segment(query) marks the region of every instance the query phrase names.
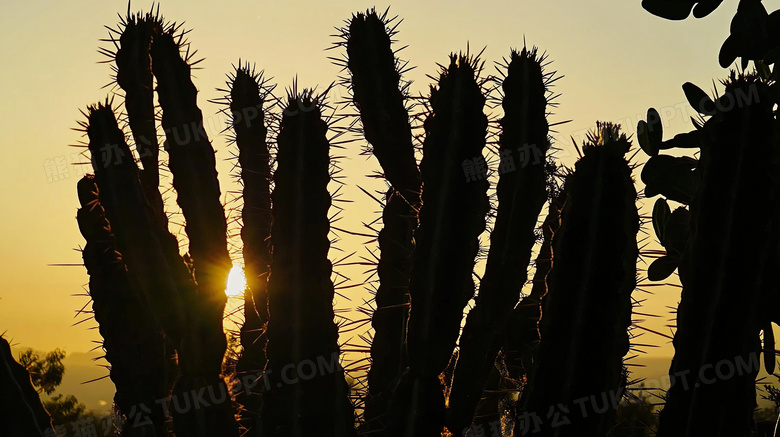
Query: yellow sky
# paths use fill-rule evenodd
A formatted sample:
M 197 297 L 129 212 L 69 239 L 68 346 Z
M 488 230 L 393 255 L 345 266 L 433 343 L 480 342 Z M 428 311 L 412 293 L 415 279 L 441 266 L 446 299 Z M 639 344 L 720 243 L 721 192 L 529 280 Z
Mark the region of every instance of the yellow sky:
M 66 146 L 78 142 L 80 133 L 70 130 L 81 117 L 78 110 L 105 97 L 110 70 L 96 50 L 107 33 L 102 25 L 114 25 L 127 6 L 126 1 L 76 1 L 70 2 L 4 2 L 0 8 L 0 195 L 4 213 L 0 218 L 0 330 L 19 344 L 47 351 L 60 346 L 70 352 L 88 351 L 99 337 L 92 321 L 72 327 L 74 312 L 87 302 L 85 297 L 77 297 L 88 278 L 83 267 L 51 267 L 46 264 L 82 262 L 76 248 L 84 244 L 75 220 L 77 205 L 75 184 L 83 170 L 71 167 L 52 181 L 46 171 L 47 162 L 73 162 L 72 154 L 81 151 Z M 400 55 L 417 68 L 405 77 L 414 81 L 413 93 L 427 92 L 428 78 L 452 51 L 464 50 L 468 42 L 473 52 L 485 47 L 486 73 L 494 73 L 492 62 L 508 55 L 510 47 L 521 47 L 524 40 L 548 52 L 554 63 L 549 67 L 566 76 L 555 85 L 559 106 L 551 122 L 573 119 L 556 134 L 564 163 L 574 163 L 570 136 L 580 140 L 598 119 L 619 122 L 633 135 L 637 120 L 653 105 L 665 119 L 667 136 L 690 129 L 689 110 L 680 86 L 688 80 L 710 91 L 711 81 L 725 75 L 716 60 L 738 2 L 728 1 L 707 19 L 670 22 L 650 15 L 640 8 L 640 0 L 561 0 L 401 1 L 393 3 L 391 13 L 405 19 L 398 29 L 399 45 L 410 45 Z M 192 44 L 205 59 L 194 81 L 200 90 L 199 103 L 207 123 L 221 129 L 222 118 L 214 116 L 219 108 L 206 100 L 220 97 L 226 74 L 239 58 L 255 62 L 283 91 L 297 74 L 299 85 L 325 87 L 337 78 L 338 68 L 325 58 L 342 52 L 324 52 L 336 39 L 330 36 L 353 13 L 374 5 L 365 2 L 338 0 L 327 2 L 277 1 L 237 1 L 215 2 L 164 0 L 160 10 L 169 19 L 186 22 Z M 361 221 L 373 221 L 378 209 L 355 186 L 371 189 L 382 186 L 365 175 L 378 168 L 373 158 L 357 157 L 361 142 L 353 143 L 343 163 L 347 184 L 344 198 L 354 200 L 338 226 L 361 232 Z M 667 306 L 675 306 L 680 293 L 676 288 L 665 288 L 648 297 L 643 311 L 665 316 L 647 326 L 665 330 Z M 223 192 L 238 189 L 230 176 L 231 163 L 220 161 L 218 169 Z M 215 130 L 209 132 L 219 160 L 231 156 L 224 137 Z M 361 239 L 345 239 L 338 246 L 348 253 L 366 254 Z M 355 308 L 368 294 L 351 288 L 352 303 L 339 299 L 338 308 Z M 654 354 L 670 357 L 672 350 L 663 339 L 647 335 L 642 341 L 665 345 Z M 780 0 L 763 2 L 769 11 L 780 7 Z M 336 88 L 331 100 L 340 100 L 346 91 Z M 645 214 L 653 201 L 643 201 Z

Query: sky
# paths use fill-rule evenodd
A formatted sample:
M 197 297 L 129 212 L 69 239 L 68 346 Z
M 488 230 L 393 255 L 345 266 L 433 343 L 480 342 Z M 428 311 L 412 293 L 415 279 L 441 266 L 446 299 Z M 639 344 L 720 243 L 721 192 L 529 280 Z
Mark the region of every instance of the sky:
M 76 224 L 76 182 L 86 169 L 71 163 L 83 161 L 74 156 L 83 149 L 67 147 L 83 139 L 74 129 L 83 118 L 78 110 L 106 98 L 111 71 L 98 50 L 108 33 L 104 25 L 114 27 L 128 6 L 124 1 L 75 0 L 68 2 L 2 2 L 0 9 L 0 201 L 4 206 L 0 221 L 0 332 L 18 345 L 46 351 L 59 347 L 70 353 L 90 351 L 101 340 L 92 320 L 73 326 L 75 312 L 89 302 L 82 289 L 88 278 L 77 249 L 85 244 Z M 728 0 L 706 19 L 671 22 L 644 12 L 638 0 L 561 0 L 405 1 L 392 2 L 389 14 L 400 16 L 396 47 L 408 45 L 399 56 L 417 68 L 406 74 L 413 94 L 427 93 L 429 78 L 452 52 L 484 48 L 485 74 L 494 74 L 493 62 L 509 56 L 510 49 L 535 44 L 553 61 L 547 68 L 565 76 L 554 85 L 558 106 L 549 122 L 573 120 L 559 127 L 555 137 L 561 162 L 572 165 L 576 155 L 570 138 L 580 141 L 597 120 L 618 122 L 631 135 L 649 107 L 658 108 L 664 122 L 665 138 L 692 129 L 689 117 L 693 115 L 680 86 L 689 81 L 708 91 L 727 73 L 717 62 L 719 48 L 726 37 L 738 0 Z M 221 107 L 207 100 L 222 97 L 225 78 L 239 58 L 256 64 L 277 87 L 278 96 L 297 79 L 300 86 L 326 88 L 340 72 L 327 56 L 343 56 L 343 49 L 324 51 L 339 39 L 332 36 L 352 14 L 374 6 L 383 11 L 389 4 L 334 0 L 328 2 L 278 1 L 228 1 L 216 2 L 164 0 L 159 9 L 167 19 L 185 23 L 192 46 L 204 58 L 193 79 L 200 92 L 198 99 L 217 156 L 220 181 L 226 202 L 238 187 L 231 176 L 231 147 L 220 132 L 226 120 L 216 113 Z M 372 221 L 379 213 L 377 205 L 357 188 L 381 189 L 381 183 L 366 176 L 379 167 L 373 158 L 358 155 L 364 142 L 357 138 L 344 153 L 345 198 L 353 201 L 337 226 L 364 233 L 361 222 Z M 669 307 L 676 307 L 680 290 L 673 287 L 652 287 L 653 295 L 635 295 L 646 300 L 641 311 L 662 316 L 643 325 L 668 333 Z M 331 259 L 353 252 L 359 257 L 368 253 L 363 239 L 343 237 Z M 336 300 L 336 308 L 354 309 L 370 296 L 358 286 Z M 661 346 L 650 352 L 655 357 L 671 357 L 673 350 L 667 339 L 649 334 L 641 341 Z M 329 102 L 343 101 L 347 91 L 336 86 L 329 95 Z M 769 11 L 780 8 L 780 0 L 763 1 Z M 132 10 L 148 10 L 150 3 L 132 3 Z M 639 202 L 647 215 L 654 199 Z M 362 270 L 348 276 L 359 283 Z M 52 173 L 52 163 L 66 164 Z M 643 188 L 636 170 L 637 188 Z M 74 266 L 53 266 L 49 264 L 78 264 Z M 644 161 L 641 151 L 635 160 Z

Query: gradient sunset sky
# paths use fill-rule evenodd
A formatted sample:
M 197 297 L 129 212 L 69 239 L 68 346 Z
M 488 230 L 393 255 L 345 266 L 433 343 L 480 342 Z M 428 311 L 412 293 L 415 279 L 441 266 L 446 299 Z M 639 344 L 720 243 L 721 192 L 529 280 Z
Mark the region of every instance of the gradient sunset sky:
M 73 129 L 82 118 L 78 110 L 105 98 L 111 70 L 97 50 L 108 33 L 104 25 L 114 26 L 127 9 L 126 1 L 78 0 L 69 2 L 4 2 L 0 8 L 0 179 L 0 200 L 4 206 L 0 226 L 0 331 L 17 344 L 43 350 L 65 348 L 69 353 L 91 350 L 100 338 L 92 320 L 73 327 L 75 311 L 87 303 L 82 287 L 89 280 L 84 267 L 54 267 L 47 264 L 81 264 L 78 248 L 84 244 L 76 223 L 76 182 L 86 169 L 72 165 L 81 149 L 67 147 L 83 138 Z M 427 93 L 430 75 L 437 74 L 437 63 L 447 63 L 447 54 L 469 48 L 475 53 L 484 48 L 485 74 L 494 74 L 493 62 L 509 55 L 510 48 L 522 48 L 524 41 L 547 52 L 553 63 L 547 67 L 566 77 L 555 83 L 559 106 L 549 122 L 568 121 L 555 136 L 561 162 L 572 165 L 576 156 L 570 137 L 580 141 L 597 120 L 618 122 L 631 135 L 649 107 L 656 107 L 664 118 L 665 138 L 692 129 L 689 117 L 693 115 L 680 86 L 689 81 L 712 93 L 712 83 L 728 73 L 718 65 L 717 56 L 738 2 L 729 0 L 706 19 L 671 22 L 644 12 L 638 0 L 557 0 L 405 1 L 392 2 L 390 14 L 402 17 L 396 47 L 410 45 L 399 56 L 417 68 L 407 74 L 413 94 Z M 375 6 L 383 11 L 388 5 L 356 1 L 233 1 L 215 2 L 164 0 L 159 10 L 168 20 L 185 21 L 192 47 L 204 58 L 193 79 L 200 92 L 198 100 L 217 156 L 222 193 L 239 188 L 230 175 L 232 164 L 226 161 L 232 150 L 221 131 L 225 118 L 215 115 L 221 107 L 208 101 L 222 96 L 225 78 L 239 58 L 253 63 L 277 84 L 280 97 L 297 75 L 299 86 L 326 88 L 340 71 L 327 57 L 343 55 L 343 50 L 324 51 L 338 40 L 332 36 L 351 14 Z M 345 178 L 344 199 L 353 200 L 337 226 L 363 233 L 362 224 L 377 218 L 378 208 L 356 185 L 371 190 L 383 187 L 380 182 L 364 176 L 379 168 L 374 159 L 359 155 L 362 140 L 350 144 L 341 163 Z M 653 287 L 654 295 L 635 294 L 646 301 L 642 312 L 663 316 L 644 325 L 668 333 L 669 307 L 678 304 L 679 288 Z M 332 260 L 357 250 L 356 258 L 367 254 L 361 239 L 344 237 Z M 641 341 L 662 346 L 649 352 L 655 356 L 671 356 L 673 351 L 668 341 L 648 333 Z M 353 301 L 338 300 L 337 308 L 357 308 L 369 294 L 356 288 L 344 291 Z M 347 91 L 337 87 L 330 93 L 330 102 L 342 101 Z M 763 2 L 769 11 L 780 8 L 780 0 Z M 151 4 L 134 2 L 131 9 L 147 11 Z M 52 174 L 50 165 L 65 162 L 68 167 Z M 654 199 L 639 202 L 648 215 Z M 639 189 L 643 188 L 637 170 L 634 175 Z M 655 242 L 653 231 L 647 226 L 650 241 Z M 360 281 L 360 269 L 350 278 Z M 641 151 L 636 160 L 645 161 Z

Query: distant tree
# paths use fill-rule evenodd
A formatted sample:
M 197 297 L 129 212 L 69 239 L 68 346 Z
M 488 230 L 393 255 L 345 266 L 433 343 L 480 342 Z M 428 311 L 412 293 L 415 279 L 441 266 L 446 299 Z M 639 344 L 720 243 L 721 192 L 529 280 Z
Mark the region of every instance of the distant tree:
M 59 424 L 69 423 L 77 420 L 83 417 L 87 411 L 85 404 L 79 402 L 75 396 L 71 395 L 66 395 L 58 394 L 49 400 L 43 402 L 44 406 L 51 416 L 54 423 Z
M 19 355 L 19 362 L 30 374 L 33 384 L 39 392 L 49 395 L 55 391 L 56 387 L 60 385 L 65 371 L 62 361 L 65 357 L 65 353 L 62 349 L 57 349 L 47 354 L 42 358 L 29 347 Z
M 33 386 L 40 393 L 51 395 L 61 383 L 65 372 L 65 368 L 62 362 L 66 355 L 65 351 L 57 349 L 48 353 L 43 357 L 29 348 L 19 354 L 19 362 L 30 374 Z M 95 413 L 88 410 L 85 404 L 81 403 L 74 395 L 57 394 L 42 403 L 51 417 L 53 424 L 58 425 L 72 423 L 88 419 L 96 424 L 100 424 L 100 417 Z

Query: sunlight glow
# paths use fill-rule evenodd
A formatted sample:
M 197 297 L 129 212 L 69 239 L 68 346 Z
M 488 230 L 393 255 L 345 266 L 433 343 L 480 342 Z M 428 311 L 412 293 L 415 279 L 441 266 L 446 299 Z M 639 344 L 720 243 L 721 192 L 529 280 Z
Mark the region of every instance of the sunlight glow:
M 243 267 L 240 265 L 234 265 L 229 274 L 225 291 L 226 296 L 242 296 L 246 287 L 246 279 L 244 275 Z

